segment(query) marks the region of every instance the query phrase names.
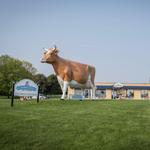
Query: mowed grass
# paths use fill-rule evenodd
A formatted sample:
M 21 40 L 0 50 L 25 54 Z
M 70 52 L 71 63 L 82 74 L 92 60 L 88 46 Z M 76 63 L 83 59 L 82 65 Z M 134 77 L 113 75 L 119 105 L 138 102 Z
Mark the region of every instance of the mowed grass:
M 61 101 L 53 100 L 41 101 L 37 105 L 36 101 L 29 101 L 23 102 L 15 101 L 15 104 L 13 108 L 10 107 L 10 100 L 5 99 L 0 99 L 0 150 L 150 150 L 150 101 L 108 101 L 100 100 L 102 101 Z

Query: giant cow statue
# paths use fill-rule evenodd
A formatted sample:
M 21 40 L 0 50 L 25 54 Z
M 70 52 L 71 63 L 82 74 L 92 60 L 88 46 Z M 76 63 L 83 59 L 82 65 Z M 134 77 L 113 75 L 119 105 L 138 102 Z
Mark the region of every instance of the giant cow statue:
M 72 88 L 91 89 L 92 89 L 92 99 L 95 99 L 95 86 L 94 82 L 95 74 L 95 68 L 92 66 L 73 61 L 68 60 L 63 58 L 57 55 L 59 51 L 56 46 L 54 46 L 54 48 L 44 49 L 45 51 L 42 58 L 41 62 L 44 63 L 52 64 L 52 65 L 57 76 L 57 78 L 63 93 L 61 97 L 62 100 L 65 99 L 66 93 L 69 85 Z

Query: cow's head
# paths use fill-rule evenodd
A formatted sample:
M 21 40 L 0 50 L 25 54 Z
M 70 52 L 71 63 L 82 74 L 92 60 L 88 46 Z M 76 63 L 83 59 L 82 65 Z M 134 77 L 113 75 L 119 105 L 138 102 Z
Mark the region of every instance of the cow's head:
M 45 51 L 43 55 L 43 57 L 41 61 L 43 63 L 50 63 L 50 64 L 56 61 L 57 55 L 59 51 L 55 45 L 53 48 L 49 48 L 49 49 L 44 48 L 44 52 Z

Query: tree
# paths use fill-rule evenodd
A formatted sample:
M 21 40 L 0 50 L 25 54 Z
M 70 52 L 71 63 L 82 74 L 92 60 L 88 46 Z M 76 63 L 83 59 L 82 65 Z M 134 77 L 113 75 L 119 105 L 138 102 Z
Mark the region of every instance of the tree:
M 53 95 L 58 94 L 62 94 L 62 92 L 59 84 L 57 79 L 56 75 L 53 74 L 47 77 L 47 85 L 46 89 L 47 89 L 46 93 L 51 94 L 55 94 Z
M 33 80 L 40 86 L 40 93 L 46 94 L 47 88 L 46 90 L 47 84 L 47 78 L 42 74 L 37 74 L 35 75 Z
M 47 94 L 45 95 L 51 94 L 49 95 L 53 94 L 53 95 L 57 94 L 61 94 L 61 89 L 57 80 L 56 74 L 55 76 L 54 74 L 47 76 L 49 77 L 46 77 L 42 74 L 37 74 L 34 76 L 34 80 L 40 87 L 40 93 Z
M 31 63 L 28 62 L 23 60 L 22 63 L 23 68 L 25 68 L 25 70 L 29 72 L 33 75 L 35 75 L 37 71 L 37 69 L 33 67 Z
M 57 80 L 57 77 L 53 74 L 47 77 L 45 75 L 41 74 L 36 74 L 37 70 L 32 65 L 32 64 L 26 61 L 22 61 L 11 57 L 7 55 L 3 55 L 1 56 L 0 57 L 0 95 L 10 95 L 12 90 L 12 86 L 13 82 L 16 82 L 25 78 L 30 79 L 34 81 L 39 85 L 40 85 L 40 93 L 47 94 L 61 94 L 61 89 Z
M 12 86 L 13 82 L 16 82 L 20 80 L 25 78 L 32 79 L 33 79 L 33 75 L 35 74 L 36 70 L 29 62 L 21 61 L 17 59 L 11 57 L 7 55 L 3 55 L 1 56 L 0 57 L 0 94 L 3 95 L 9 95 L 11 94 Z

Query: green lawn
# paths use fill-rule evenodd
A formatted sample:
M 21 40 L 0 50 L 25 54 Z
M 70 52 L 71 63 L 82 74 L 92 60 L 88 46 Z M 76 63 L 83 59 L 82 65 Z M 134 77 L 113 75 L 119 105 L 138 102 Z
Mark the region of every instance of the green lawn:
M 81 101 L 60 101 L 54 100 L 42 101 L 37 104 L 36 101 L 30 101 L 22 102 L 16 101 L 13 108 L 10 107 L 10 100 L 4 99 L 0 99 L 0 150 L 150 150 L 150 101 L 133 101 L 129 100 L 123 101 Z

